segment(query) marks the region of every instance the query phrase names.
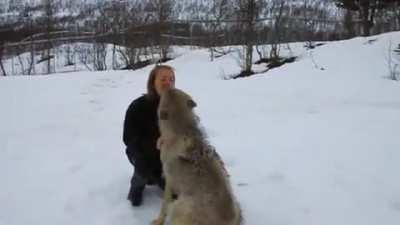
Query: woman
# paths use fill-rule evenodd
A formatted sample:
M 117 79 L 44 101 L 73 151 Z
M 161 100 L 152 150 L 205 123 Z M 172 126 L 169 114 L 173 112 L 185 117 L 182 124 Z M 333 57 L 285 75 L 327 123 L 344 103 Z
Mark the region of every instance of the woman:
M 134 167 L 134 173 L 131 180 L 131 185 L 128 197 L 133 206 L 141 206 L 143 193 L 146 184 L 157 184 L 163 189 L 166 181 L 162 178 L 162 168 L 159 151 L 156 146 L 159 135 L 160 137 L 158 125 L 157 110 L 159 102 L 160 94 L 163 91 L 174 87 L 175 83 L 175 75 L 172 67 L 165 65 L 157 65 L 150 73 L 147 84 L 147 93 L 133 101 L 127 110 L 124 123 L 123 140 L 126 146 L 126 153 L 130 162 Z

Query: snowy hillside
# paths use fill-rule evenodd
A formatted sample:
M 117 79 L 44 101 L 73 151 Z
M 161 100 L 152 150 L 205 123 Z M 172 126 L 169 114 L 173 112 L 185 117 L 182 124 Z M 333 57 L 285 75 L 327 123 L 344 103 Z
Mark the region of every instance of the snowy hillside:
M 231 183 L 244 212 L 245 225 L 400 225 L 400 137 L 400 83 L 389 79 L 387 61 L 389 41 L 400 41 L 400 31 L 373 37 L 327 43 L 310 51 L 305 50 L 302 43 L 291 44 L 291 53 L 299 57 L 297 61 L 263 74 L 244 79 L 224 80 L 224 75 L 238 73 L 237 55 L 233 54 L 222 57 L 210 63 L 208 50 L 189 50 L 168 64 L 176 68 L 177 86 L 191 94 L 198 104 L 197 111 L 213 145 L 221 155 L 231 176 Z M 151 67 L 136 71 L 79 72 L 40 76 L 20 76 L 0 77 L 0 225 L 36 224 L 45 225 L 146 225 L 156 216 L 160 206 L 161 192 L 155 187 L 146 188 L 143 207 L 132 208 L 126 199 L 132 169 L 125 156 L 122 140 L 122 124 L 126 108 L 131 101 L 145 92 L 146 80 Z

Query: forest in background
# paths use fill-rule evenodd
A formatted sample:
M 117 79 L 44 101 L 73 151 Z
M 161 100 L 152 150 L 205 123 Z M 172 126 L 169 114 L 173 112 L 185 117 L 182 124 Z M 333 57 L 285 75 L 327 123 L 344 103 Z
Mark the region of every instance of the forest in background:
M 400 0 L 233 0 L 183 1 L 169 0 L 73 1 L 49 0 L 28 1 L 0 1 L 0 63 L 2 76 L 7 74 L 2 61 L 28 53 L 30 55 L 23 66 L 22 74 L 29 75 L 35 74 L 34 65 L 41 62 L 47 62 L 47 74 L 55 72 L 52 66 L 55 47 L 64 46 L 66 54 L 66 66 L 77 63 L 73 60 L 76 54 L 82 63 L 87 63 L 90 55 L 94 70 L 121 69 L 135 69 L 156 62 L 164 62 L 170 59 L 170 45 L 187 45 L 209 48 L 211 60 L 227 53 L 223 46 L 243 45 L 243 64 L 241 76 L 247 76 L 253 74 L 252 68 L 254 51 L 259 55 L 258 61 L 269 62 L 271 66 L 278 66 L 288 60 L 279 56 L 280 44 L 298 41 L 306 42 L 309 48 L 315 47 L 315 42 L 346 39 L 358 36 L 367 36 L 392 31 L 400 30 Z M 123 64 L 106 68 L 106 56 L 111 45 L 112 60 L 117 61 L 116 56 L 122 58 Z M 73 43 L 88 43 L 83 47 Z M 265 45 L 271 46 L 265 49 Z

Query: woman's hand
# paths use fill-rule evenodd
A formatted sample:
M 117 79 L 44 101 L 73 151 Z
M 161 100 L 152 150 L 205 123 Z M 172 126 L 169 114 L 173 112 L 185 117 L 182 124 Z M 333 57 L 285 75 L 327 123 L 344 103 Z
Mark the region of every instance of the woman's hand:
M 160 136 L 157 140 L 156 148 L 159 150 L 161 150 L 162 146 L 164 142 L 163 138 Z

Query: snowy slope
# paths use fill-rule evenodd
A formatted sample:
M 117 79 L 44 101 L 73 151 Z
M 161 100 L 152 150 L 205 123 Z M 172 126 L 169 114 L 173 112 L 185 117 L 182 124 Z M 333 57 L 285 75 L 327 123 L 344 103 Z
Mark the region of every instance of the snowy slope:
M 207 50 L 193 50 L 168 63 L 176 68 L 177 86 L 192 94 L 198 104 L 197 111 L 212 143 L 217 149 L 226 163 L 234 190 L 242 206 L 246 223 L 252 225 L 400 225 L 400 181 L 397 174 L 400 169 L 400 83 L 388 79 L 386 59 L 389 40 L 400 40 L 400 32 L 371 37 L 328 43 L 309 52 L 303 49 L 301 43 L 292 44 L 292 51 L 301 57 L 296 62 L 247 79 L 223 80 L 222 76 L 239 71 L 236 55 L 228 55 L 211 62 Z M 16 76 L 0 78 L 0 178 L 0 224 L 9 225 L 35 224 L 48 225 L 109 225 L 148 224 L 158 211 L 162 193 L 155 187 L 146 188 L 144 206 L 133 209 L 126 199 L 132 169 L 126 158 L 121 138 L 124 113 L 130 101 L 145 92 L 146 77 L 151 67 L 136 71 L 80 72 L 41 76 Z M 370 39 L 378 39 L 369 44 Z

